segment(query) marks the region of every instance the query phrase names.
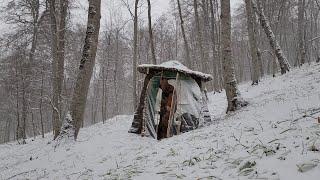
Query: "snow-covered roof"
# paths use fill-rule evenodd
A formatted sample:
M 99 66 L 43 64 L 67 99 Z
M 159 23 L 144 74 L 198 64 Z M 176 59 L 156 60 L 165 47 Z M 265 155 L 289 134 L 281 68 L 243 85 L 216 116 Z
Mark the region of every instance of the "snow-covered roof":
M 213 79 L 213 78 L 210 74 L 206 74 L 201 72 L 192 70 L 188 68 L 181 63 L 177 61 L 168 61 L 159 65 L 149 64 L 143 64 L 139 65 L 137 69 L 138 69 L 139 72 L 146 74 L 150 72 L 150 70 L 157 71 L 164 71 L 162 70 L 171 71 L 176 71 L 182 73 L 187 74 L 194 77 L 200 78 L 204 81 L 209 81 Z

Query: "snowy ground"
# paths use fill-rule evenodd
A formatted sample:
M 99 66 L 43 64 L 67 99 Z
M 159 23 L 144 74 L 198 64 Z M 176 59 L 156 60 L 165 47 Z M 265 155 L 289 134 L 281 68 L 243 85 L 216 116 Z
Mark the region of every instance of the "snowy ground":
M 48 134 L 44 140 L 38 137 L 32 142 L 30 138 L 27 145 L 18 145 L 14 143 L 0 145 L 0 179 L 139 179 L 288 179 L 292 180 L 297 179 L 319 180 L 320 174 L 320 141 L 320 124 L 316 118 L 320 116 L 320 112 L 315 114 L 314 109 L 320 109 L 320 65 L 313 64 L 292 71 L 285 75 L 274 78 L 266 78 L 257 86 L 252 87 L 249 83 L 240 86 L 243 97 L 250 102 L 249 106 L 233 114 L 225 115 L 226 104 L 224 93 L 210 96 L 210 110 L 216 119 L 212 125 L 184 134 L 160 141 L 127 133 L 131 123 L 132 116 L 119 116 L 110 120 L 105 124 L 98 124 L 91 127 L 81 129 L 78 142 L 53 149 L 52 136 Z

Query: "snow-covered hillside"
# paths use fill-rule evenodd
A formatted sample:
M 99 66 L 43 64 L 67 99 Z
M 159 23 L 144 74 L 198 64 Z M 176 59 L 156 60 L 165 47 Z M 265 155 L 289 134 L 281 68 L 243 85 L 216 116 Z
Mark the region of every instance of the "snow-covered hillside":
M 54 150 L 52 136 L 48 134 L 45 139 L 38 137 L 33 141 L 29 139 L 27 145 L 18 145 L 14 143 L 0 145 L 0 179 L 154 179 L 288 179 L 292 180 L 297 179 L 319 180 L 320 174 L 320 124 L 317 119 L 320 115 L 320 64 L 313 64 L 296 69 L 285 75 L 274 78 L 266 78 L 257 86 L 252 86 L 248 83 L 240 85 L 240 89 L 244 98 L 250 102 L 249 106 L 229 115 L 225 115 L 226 102 L 224 93 L 210 95 L 210 110 L 215 119 L 212 125 L 184 134 L 160 141 L 127 133 L 131 123 L 132 116 L 119 116 L 107 121 L 107 124 L 99 124 L 80 130 L 80 135 L 76 143 L 62 145 Z

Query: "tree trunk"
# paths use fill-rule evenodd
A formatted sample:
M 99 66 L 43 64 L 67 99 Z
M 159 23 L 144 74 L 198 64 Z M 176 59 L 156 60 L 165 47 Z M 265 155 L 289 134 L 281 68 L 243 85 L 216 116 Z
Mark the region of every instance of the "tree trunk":
M 18 77 L 18 63 L 16 59 L 15 60 L 15 70 L 16 86 L 16 111 L 17 123 L 16 132 L 16 136 L 15 136 L 18 141 L 19 139 L 23 138 L 22 133 L 22 129 L 20 119 L 20 113 L 19 96 L 19 89 L 20 89 Z
M 270 45 L 271 47 L 274 51 L 279 62 L 281 70 L 281 74 L 284 74 L 290 70 L 290 65 L 279 44 L 270 26 L 269 20 L 267 19 L 261 6 L 259 6 L 259 10 L 256 4 L 253 0 L 251 0 L 252 4 L 252 7 L 255 13 L 259 16 L 259 20 L 261 25 L 265 32 L 269 40 Z
M 201 57 L 199 64 L 200 62 L 200 70 L 204 72 L 205 66 L 206 61 L 207 63 L 207 59 L 205 57 L 203 45 L 203 38 L 200 26 L 200 22 L 198 10 L 198 5 L 197 0 L 194 0 L 193 2 L 194 10 L 195 22 L 197 34 L 197 41 L 200 51 L 200 59 Z
M 11 126 L 11 120 L 8 118 L 6 122 L 6 136 L 4 138 L 4 142 L 9 142 L 10 140 L 10 134 L 11 130 L 10 132 L 11 128 L 10 130 Z
M 34 140 L 37 134 L 36 131 L 36 127 L 34 119 L 34 114 L 31 110 L 31 119 L 33 134 L 33 136 Z
M 319 37 L 318 26 L 318 22 L 320 10 L 320 1 L 311 1 L 310 7 L 312 8 L 311 13 L 310 13 L 312 18 L 311 23 L 312 25 L 313 23 L 313 32 L 311 29 L 312 34 L 312 38 Z M 317 41 L 311 41 L 310 43 L 313 48 L 314 52 L 314 57 L 316 62 L 319 62 L 320 60 L 320 54 L 319 50 L 320 46 L 319 40 L 315 40 Z M 305 42 L 306 44 L 306 41 Z
M 213 4 L 213 0 L 209 0 L 210 4 L 211 23 L 211 36 L 213 56 L 212 62 L 213 66 L 214 86 L 214 91 L 216 92 L 220 92 L 219 83 L 219 74 L 218 70 L 220 62 L 219 64 L 219 62 L 218 51 L 216 45 L 215 30 L 216 29 L 215 26 L 216 21 L 215 18 L 214 8 Z
M 130 130 L 129 128 L 129 133 L 135 133 L 140 134 L 142 130 L 143 118 L 143 111 L 145 107 L 145 101 L 147 94 L 148 85 L 150 81 L 154 74 L 150 73 L 145 76 L 144 82 L 141 93 L 140 97 L 139 104 L 135 112 L 132 124 Z
M 151 18 L 151 5 L 150 0 L 147 0 L 148 4 L 148 16 L 149 32 L 149 40 L 151 49 L 152 63 L 155 64 L 156 64 L 155 48 L 154 40 L 153 35 L 152 25 Z
M 106 93 L 105 91 L 106 87 L 105 68 L 103 64 L 102 71 L 102 96 L 101 111 L 101 115 L 103 124 L 105 123 L 106 117 L 106 108 L 105 104 L 106 98 Z
M 213 74 L 212 68 L 213 69 L 214 69 L 214 65 L 212 61 L 209 61 L 210 54 L 209 51 L 211 42 L 210 35 L 211 35 L 210 28 L 209 11 L 209 4 L 208 0 L 201 0 L 201 5 L 203 24 L 203 33 L 202 37 L 204 58 L 204 71 L 202 71 L 209 74 Z M 210 91 L 214 90 L 213 89 L 213 82 L 209 83 L 208 83 L 206 88 Z
M 256 34 L 254 24 L 254 19 L 252 11 L 251 0 L 245 0 L 246 7 L 247 21 L 247 25 L 249 41 L 251 57 L 252 61 L 252 67 L 253 65 L 252 72 L 252 85 L 258 85 L 259 79 L 259 71 L 258 54 L 259 53 L 258 50 L 256 38 Z
M 41 78 L 41 82 L 40 97 L 40 101 L 39 106 L 40 116 L 41 132 L 42 138 L 44 138 L 44 131 L 43 116 L 42 106 L 43 102 L 43 97 L 44 81 L 44 65 L 42 65 L 43 67 L 42 66 Z
M 181 31 L 184 43 L 184 47 L 186 55 L 185 54 L 186 58 L 186 65 L 189 67 L 191 67 L 191 61 L 189 47 L 185 32 L 184 26 L 184 22 L 183 18 L 182 13 L 180 2 L 180 0 L 177 0 L 178 10 L 179 11 L 180 23 Z
M 26 128 L 27 114 L 28 108 L 26 94 L 26 88 L 25 77 L 22 75 L 22 111 L 21 115 L 22 121 L 22 132 L 23 144 L 27 143 L 26 142 L 25 139 L 26 141 Z M 22 68 L 21 66 L 21 70 L 22 71 Z M 21 72 L 21 74 L 23 73 Z
M 65 41 L 66 25 L 66 21 L 68 14 L 68 12 L 69 0 L 60 0 L 60 10 L 59 8 L 60 13 L 58 31 L 58 48 L 59 48 L 57 53 L 58 59 L 58 81 L 61 82 L 60 88 L 59 91 L 59 104 L 57 105 L 60 115 L 64 114 L 62 110 L 64 105 L 62 95 L 62 87 L 64 83 L 64 72 L 65 52 Z M 60 125 L 61 127 L 61 122 Z
M 75 129 L 74 136 L 75 140 L 77 139 L 78 133 L 83 122 L 83 118 L 87 97 L 89 87 L 94 65 L 95 65 L 95 60 L 98 42 L 99 31 L 100 29 L 101 7 L 101 0 L 89 0 L 88 20 L 87 24 L 87 28 L 85 42 L 80 63 L 79 70 L 74 91 L 72 100 L 70 113 L 72 122 Z
M 58 50 L 57 35 L 57 28 L 55 4 L 55 0 L 51 0 L 50 3 L 49 7 L 50 11 L 50 24 L 52 40 L 52 45 L 51 45 L 53 61 L 52 62 L 53 79 L 52 80 L 53 93 L 52 102 L 53 106 L 52 119 L 54 138 L 54 139 L 57 137 L 60 131 L 60 125 L 61 127 L 59 111 L 57 111 L 57 107 L 59 106 L 59 99 L 60 95 L 59 90 L 62 85 L 62 82 L 59 82 L 58 69 L 58 59 L 57 54 Z
M 52 42 L 52 54 L 53 62 L 52 60 L 53 76 L 52 84 L 53 88 L 53 110 L 52 119 L 54 135 L 54 139 L 56 139 L 60 132 L 61 124 L 61 114 L 62 98 L 61 96 L 64 77 L 64 61 L 65 37 L 66 21 L 68 5 L 68 0 L 60 0 L 60 10 L 58 14 L 56 7 L 56 1 L 54 0 L 49 1 L 50 17 L 50 22 Z
M 240 93 L 237 88 L 237 82 L 235 76 L 235 70 L 234 63 L 232 59 L 231 46 L 231 19 L 230 4 L 230 0 L 225 0 L 221 1 L 221 18 L 222 32 L 221 36 L 222 44 L 222 54 L 223 62 L 222 60 L 223 69 L 224 83 L 227 97 L 228 105 L 227 112 L 236 110 L 243 106 L 246 106 L 248 103 L 242 99 Z
M 133 67 L 132 71 L 133 81 L 133 103 L 134 111 L 137 106 L 137 56 L 138 36 L 138 4 L 139 0 L 135 0 L 134 15 L 134 38 L 133 51 L 134 49 L 133 56 Z
M 299 0 L 298 3 L 298 52 L 298 57 L 296 65 L 301 65 L 305 63 L 305 58 L 306 54 L 304 37 L 305 31 L 304 13 L 305 9 L 305 0 Z

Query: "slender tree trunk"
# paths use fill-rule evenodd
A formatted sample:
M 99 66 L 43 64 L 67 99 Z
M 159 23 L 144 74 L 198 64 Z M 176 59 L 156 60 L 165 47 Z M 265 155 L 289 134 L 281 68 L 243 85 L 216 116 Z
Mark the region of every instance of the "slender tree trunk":
M 246 7 L 247 21 L 247 25 L 249 41 L 251 57 L 252 61 L 252 67 L 253 65 L 252 71 L 252 85 L 258 85 L 259 79 L 259 71 L 258 54 L 259 53 L 258 50 L 256 38 L 256 34 L 254 24 L 254 19 L 252 11 L 251 0 L 245 0 Z
M 314 9 L 315 12 L 313 12 L 314 20 L 314 34 L 317 38 L 319 36 L 318 27 L 318 21 L 320 10 L 320 3 L 317 1 L 315 2 L 318 8 L 317 10 Z M 317 63 L 320 62 L 320 42 L 318 39 L 315 43 L 315 49 L 316 61 Z
M 99 106 L 98 105 L 98 96 L 100 92 L 99 91 L 99 87 L 97 83 L 96 88 L 96 90 L 94 100 L 94 107 L 95 105 L 94 114 L 94 119 L 93 117 L 94 125 L 97 121 L 97 117 L 98 109 Z
M 142 89 L 141 94 L 139 101 L 139 104 L 134 115 L 134 118 L 130 130 L 129 128 L 129 133 L 135 133 L 139 134 L 142 132 L 143 116 L 143 111 L 145 107 L 145 103 L 147 91 L 148 87 L 147 89 L 149 83 L 151 79 L 154 74 L 150 73 L 145 76 L 145 77 Z
M 36 127 L 34 119 L 34 114 L 31 110 L 31 119 L 33 134 L 33 136 L 34 140 L 37 134 L 36 131 Z
M 88 20 L 87 24 L 87 28 L 85 42 L 80 63 L 79 70 L 77 78 L 71 105 L 71 109 L 70 113 L 75 130 L 74 135 L 76 141 L 81 126 L 83 123 L 83 118 L 87 97 L 89 87 L 94 65 L 95 65 L 95 60 L 98 42 L 99 31 L 100 29 L 101 7 L 101 0 L 89 0 Z
M 186 58 L 186 65 L 189 67 L 191 67 L 191 61 L 189 47 L 185 32 L 184 26 L 184 22 L 183 18 L 182 13 L 180 2 L 180 0 L 177 0 L 178 10 L 179 11 L 180 23 L 181 30 L 184 43 L 184 47 L 186 55 L 185 54 Z
M 119 95 L 118 88 L 118 72 L 119 66 L 118 62 L 120 61 L 119 56 L 119 35 L 120 31 L 118 28 L 116 31 L 115 37 L 116 35 L 115 40 L 116 46 L 115 59 L 114 57 L 115 61 L 115 67 L 113 77 L 114 86 L 114 90 L 115 94 L 114 93 L 115 101 L 115 115 L 119 115 L 119 103 L 118 98 L 119 100 L 118 95 Z
M 10 134 L 11 130 L 10 132 L 11 128 L 11 120 L 8 118 L 6 122 L 6 137 L 5 135 L 4 139 L 5 137 L 4 142 L 9 142 L 10 140 Z
M 317 63 L 320 62 L 320 44 L 319 40 L 318 40 L 315 45 L 316 49 L 315 48 L 316 53 L 315 51 L 316 55 L 316 61 Z M 318 30 L 318 19 L 319 11 L 315 19 L 315 34 L 318 38 L 319 33 Z
M 16 136 L 15 136 L 18 141 L 21 137 L 22 139 L 22 129 L 20 119 L 20 108 L 19 101 L 20 97 L 19 94 L 20 88 L 19 84 L 18 69 L 18 63 L 16 59 L 15 60 L 15 70 L 16 86 L 16 111 L 17 123 L 16 132 Z
M 218 51 L 216 45 L 217 44 L 215 36 L 215 23 L 216 23 L 214 10 L 213 1 L 214 0 L 209 0 L 210 5 L 211 23 L 211 42 L 212 40 L 211 46 L 212 44 L 213 57 L 212 61 L 213 67 L 214 85 L 214 91 L 216 92 L 220 92 L 219 83 L 219 75 L 218 70 L 220 62 L 219 64 L 219 62 Z
M 43 101 L 43 97 L 44 81 L 44 66 L 43 64 L 41 75 L 41 83 L 40 98 L 40 102 L 39 106 L 40 116 L 41 132 L 42 138 L 44 138 L 44 131 L 43 116 L 43 112 L 42 110 L 43 106 L 42 108 Z
M 194 0 L 193 2 L 194 10 L 195 22 L 197 34 L 197 41 L 200 51 L 200 59 L 201 57 L 199 64 L 200 62 L 200 67 L 201 71 L 205 71 L 205 62 L 207 62 L 206 57 L 205 59 L 205 54 L 203 44 L 203 38 L 200 26 L 200 22 L 198 10 L 198 5 L 197 0 Z
M 152 25 L 151 18 L 151 5 L 150 0 L 147 0 L 148 4 L 148 17 L 149 33 L 149 38 L 151 50 L 152 62 L 154 64 L 156 64 L 157 60 L 156 62 L 155 50 L 155 47 L 153 35 Z
M 305 0 L 299 0 L 298 3 L 298 52 L 297 50 L 298 54 L 297 65 L 301 65 L 305 63 L 305 59 L 306 53 L 304 37 L 305 31 L 305 22 L 304 18 L 305 4 Z
M 209 61 L 210 54 L 209 52 L 211 41 L 210 36 L 211 34 L 210 30 L 209 9 L 209 5 L 208 0 L 203 0 L 201 1 L 201 5 L 203 24 L 203 33 L 202 37 L 204 58 L 204 70 L 203 72 L 211 74 L 213 74 L 212 68 L 213 70 L 213 65 L 212 61 Z M 207 88 L 211 91 L 213 90 L 213 82 L 207 84 Z
M 269 20 L 267 19 L 265 15 L 262 7 L 260 5 L 259 10 L 256 4 L 253 0 L 251 0 L 254 12 L 258 14 L 260 23 L 266 34 L 269 40 L 270 45 L 274 51 L 276 55 L 280 65 L 281 70 L 281 74 L 284 74 L 290 70 L 290 65 L 279 44 L 270 26 Z
M 243 106 L 247 106 L 247 102 L 242 99 L 239 91 L 237 87 L 237 83 L 235 75 L 235 71 L 234 62 L 232 59 L 231 46 L 231 19 L 230 4 L 230 0 L 222 0 L 221 3 L 221 16 L 222 34 L 222 54 L 223 62 L 222 60 L 223 67 L 224 83 L 227 97 L 228 105 L 227 112 L 236 110 Z
M 277 69 L 277 63 L 276 58 L 273 58 L 272 61 L 272 71 L 273 77 L 276 77 L 276 74 L 278 70 Z
M 133 104 L 134 110 L 137 106 L 137 59 L 138 53 L 137 55 L 138 37 L 138 4 L 139 0 L 135 0 L 134 15 L 134 37 L 133 52 L 133 67 L 132 71 L 133 81 Z
M 105 105 L 106 97 L 105 86 L 106 88 L 105 79 L 105 68 L 103 64 L 102 71 L 102 98 L 101 109 L 101 113 L 102 121 L 104 124 L 106 117 L 106 109 Z
M 220 91 L 222 91 L 224 87 L 224 80 L 222 66 L 222 58 L 221 35 L 221 20 L 219 15 L 216 15 L 217 21 L 218 22 L 215 27 L 216 34 L 216 38 L 217 46 L 216 44 L 217 50 L 217 57 L 218 55 L 217 64 L 218 62 L 219 85 Z M 214 3 L 213 4 L 215 8 L 215 13 L 218 14 L 219 14 L 220 11 L 219 6 L 220 5 L 218 0 L 213 0 Z
M 25 79 L 23 78 L 26 78 L 22 76 L 22 111 L 21 116 L 23 125 L 22 123 L 22 132 L 23 144 L 27 143 L 26 142 L 25 139 L 26 141 L 26 128 L 27 114 L 28 108 L 26 94 L 26 86 Z M 22 69 L 21 70 L 22 72 Z

